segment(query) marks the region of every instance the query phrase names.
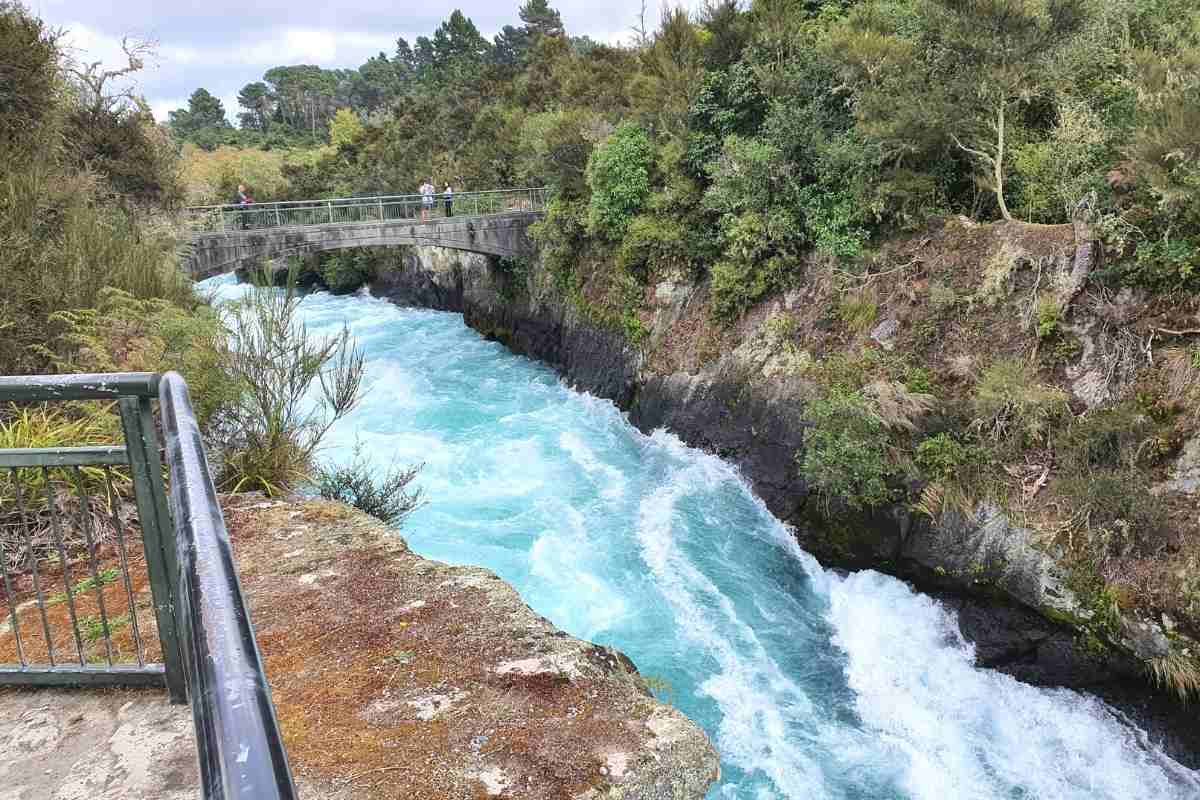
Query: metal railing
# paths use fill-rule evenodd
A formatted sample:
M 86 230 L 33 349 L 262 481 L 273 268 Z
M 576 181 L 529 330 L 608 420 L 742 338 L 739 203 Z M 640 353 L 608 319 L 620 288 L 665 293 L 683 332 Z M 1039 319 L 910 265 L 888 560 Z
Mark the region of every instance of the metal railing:
M 211 206 L 186 208 L 183 212 L 193 234 L 231 233 L 269 229 L 407 221 L 417 223 L 438 221 L 453 217 L 473 217 L 517 213 L 544 212 L 547 197 L 545 187 L 454 193 L 450 198 L 439 192 L 428 198 L 421 195 L 395 195 Z
M 191 702 L 204 798 L 291 800 L 295 795 L 268 688 L 186 385 L 178 374 L 127 373 L 110 375 L 0 377 L 0 404 L 111 400 L 119 417 L 123 444 L 39 449 L 0 449 L 0 468 L 8 479 L 0 484 L 0 572 L 5 606 L 0 627 L 0 685 L 77 686 L 118 685 L 166 686 L 173 703 Z M 169 474 L 170 503 L 165 489 L 152 403 L 158 397 Z M 9 427 L 21 422 L 17 406 L 10 406 Z M 137 526 L 123 496 L 132 491 Z

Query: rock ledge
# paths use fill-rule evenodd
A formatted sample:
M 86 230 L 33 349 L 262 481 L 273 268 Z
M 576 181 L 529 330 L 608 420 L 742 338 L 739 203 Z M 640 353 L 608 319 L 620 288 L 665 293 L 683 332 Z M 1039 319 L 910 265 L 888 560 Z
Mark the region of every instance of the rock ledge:
M 343 505 L 313 500 L 240 499 L 227 502 L 226 516 L 293 770 L 304 794 L 338 800 L 393 797 L 484 798 L 668 799 L 702 798 L 719 773 L 718 757 L 702 730 L 676 710 L 654 699 L 631 661 L 618 651 L 570 637 L 527 608 L 514 589 L 486 569 L 445 565 L 414 555 L 396 532 Z

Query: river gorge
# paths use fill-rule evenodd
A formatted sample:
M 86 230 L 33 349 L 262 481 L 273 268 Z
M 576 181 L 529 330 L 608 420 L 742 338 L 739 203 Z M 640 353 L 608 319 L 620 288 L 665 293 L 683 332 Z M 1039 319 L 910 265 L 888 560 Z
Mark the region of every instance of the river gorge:
M 535 610 L 569 633 L 618 648 L 629 655 L 664 697 L 705 728 L 722 757 L 722 776 L 710 798 L 1152 798 L 1200 796 L 1200 779 L 1162 753 L 1098 699 L 1071 690 L 1035 688 L 992 670 L 979 669 L 951 611 L 896 579 L 871 571 L 842 574 L 823 569 L 766 508 L 731 464 L 684 445 L 666 430 L 643 436 L 612 403 L 571 389 L 548 367 L 512 353 L 465 326 L 460 314 L 401 307 L 369 296 L 314 293 L 301 306 L 310 334 L 333 334 L 346 324 L 366 356 L 365 399 L 356 411 L 333 428 L 323 458 L 345 461 L 358 442 L 377 464 L 425 463 L 418 480 L 430 501 L 407 521 L 403 533 L 416 552 L 441 561 L 487 566 L 513 585 Z M 227 276 L 207 282 L 224 301 L 246 290 Z

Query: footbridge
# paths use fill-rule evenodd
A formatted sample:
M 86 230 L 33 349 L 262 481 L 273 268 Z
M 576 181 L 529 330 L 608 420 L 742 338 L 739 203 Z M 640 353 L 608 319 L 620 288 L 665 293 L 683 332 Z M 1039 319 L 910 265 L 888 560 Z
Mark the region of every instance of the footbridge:
M 546 200 L 545 188 L 525 188 L 435 195 L 432 199 L 418 195 L 394 195 L 187 208 L 184 213 L 191 231 L 191 248 L 183 266 L 196 280 L 231 271 L 246 262 L 360 247 L 411 245 L 436 246 L 510 258 L 526 256 L 533 252 L 527 228 L 543 214 Z

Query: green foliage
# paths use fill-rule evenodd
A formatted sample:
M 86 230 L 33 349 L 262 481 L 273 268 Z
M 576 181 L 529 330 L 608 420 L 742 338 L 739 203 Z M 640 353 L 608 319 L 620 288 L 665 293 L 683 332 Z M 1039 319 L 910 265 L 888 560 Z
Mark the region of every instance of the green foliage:
M 362 135 L 363 127 L 359 117 L 351 108 L 340 108 L 333 116 L 329 125 L 329 144 L 336 148 L 340 148 L 353 146 L 357 138 Z
M 597 146 L 589 158 L 587 168 L 587 182 L 591 192 L 588 218 L 591 229 L 612 238 L 618 238 L 624 233 L 632 219 L 641 209 L 650 191 L 650 173 L 654 155 L 648 134 L 640 127 L 630 122 L 620 126 L 606 139 Z
M 585 203 L 556 197 L 549 201 L 542 219 L 529 227 L 529 235 L 539 247 L 543 262 L 562 290 L 569 288 L 577 259 L 586 239 L 587 231 L 587 207 Z
M 1166 440 L 1159 431 L 1159 425 L 1133 401 L 1125 401 L 1116 405 L 1095 409 L 1071 420 L 1069 424 L 1057 430 L 1053 439 L 1058 460 L 1068 469 L 1082 475 L 1086 475 L 1097 469 L 1131 469 L 1152 464 L 1161 456 L 1166 448 Z
M 1059 330 L 1061 310 L 1057 299 L 1053 293 L 1046 292 L 1040 295 L 1037 301 L 1035 310 L 1036 316 L 1036 334 L 1038 339 L 1044 340 L 1056 334 Z
M 654 272 L 661 273 L 685 269 L 690 261 L 686 232 L 678 221 L 669 217 L 662 217 L 642 214 L 632 220 L 617 251 L 616 262 L 619 267 L 644 282 Z
M 56 335 L 44 350 L 48 362 L 61 372 L 159 372 L 174 370 L 181 373 L 189 383 L 198 420 L 203 431 L 209 431 L 235 399 L 241 388 L 229 378 L 226 369 L 224 342 L 225 330 L 216 312 L 204 304 L 185 309 L 162 300 L 139 300 L 117 289 L 107 288 L 100 292 L 95 308 L 56 313 L 50 321 Z
M 877 317 L 877 300 L 873 292 L 867 291 L 845 293 L 838 302 L 837 309 L 837 315 L 851 332 L 858 334 L 864 333 L 873 326 Z
M 98 586 L 104 586 L 117 580 L 121 574 L 118 568 L 113 567 L 97 571 L 96 578 L 89 576 L 77 582 L 71 587 L 72 595 L 77 596 L 85 592 L 92 591 Z M 46 595 L 46 604 L 51 605 L 66 602 L 68 595 L 64 592 L 57 592 Z
M 61 121 L 62 108 L 60 94 L 62 86 L 60 68 L 59 34 L 30 13 L 22 4 L 0 0 L 0 53 L 4 54 L 0 85 L 0 153 L 26 153 L 47 143 L 45 137 L 55 133 Z
M 231 376 L 243 390 L 227 414 L 230 440 L 226 447 L 228 454 L 217 483 L 229 491 L 258 490 L 274 496 L 308 479 L 313 469 L 313 455 L 328 429 L 357 406 L 363 372 L 363 355 L 353 344 L 348 328 L 338 336 L 323 339 L 309 336 L 305 324 L 296 317 L 300 299 L 289 285 L 287 289 L 256 288 L 230 307 L 228 315 L 229 338 L 228 367 Z
M 351 462 L 343 466 L 324 465 L 317 469 L 314 482 L 321 497 L 346 503 L 396 528 L 400 528 L 407 517 L 423 504 L 422 492 L 419 488 L 411 492 L 406 489 L 424 465 L 399 468 L 394 465 L 385 471 L 378 470 L 363 453 L 360 444 L 356 444 Z
M 218 144 L 226 142 L 224 135 L 233 129 L 226 116 L 226 112 L 221 101 L 203 88 L 198 88 L 190 95 L 187 109 L 179 109 L 169 112 L 168 124 L 173 134 L 182 141 L 191 141 L 207 149 L 214 149 Z
M 1034 369 L 1024 361 L 1013 358 L 1002 358 L 982 372 L 973 400 L 978 425 L 982 432 L 997 440 L 1011 441 L 1021 445 L 1036 445 L 1044 442 L 1052 424 L 1067 411 L 1066 395 L 1060 389 L 1041 383 Z
M 1073 513 L 1075 523 L 1086 538 L 1081 537 L 1080 547 L 1089 557 L 1099 560 L 1115 557 L 1147 557 L 1160 553 L 1167 545 L 1167 516 L 1165 507 L 1161 500 L 1150 492 L 1150 485 L 1143 473 L 1119 469 L 1096 469 L 1083 473 L 1074 473 L 1064 476 L 1058 484 L 1058 491 L 1067 501 Z
M 943 481 L 955 476 L 963 466 L 969 463 L 972 457 L 970 449 L 947 433 L 941 433 L 920 441 L 914 452 L 914 460 L 924 476 L 935 481 Z
M 34 406 L 11 406 L 0 410 L 0 449 L 59 448 L 92 445 L 116 445 L 122 440 L 118 421 L 109 404 L 79 403 L 66 408 L 52 408 L 46 405 Z M 23 502 L 27 508 L 42 509 L 47 507 L 47 474 L 40 470 L 24 469 L 17 472 Z M 80 472 L 85 490 L 96 497 L 106 497 L 107 491 L 103 469 L 95 467 L 81 467 Z M 7 508 L 15 507 L 15 488 L 12 480 L 0 482 L 0 504 Z M 74 474 L 51 471 L 48 478 L 55 484 L 66 481 L 73 485 L 75 480 Z M 114 473 L 114 488 L 120 490 L 129 484 L 124 474 Z
M 883 423 L 874 412 L 869 401 L 860 393 L 833 390 L 824 398 L 810 403 L 805 409 L 805 417 L 815 425 L 806 435 L 804 451 L 800 459 L 801 473 L 820 493 L 827 509 L 834 501 L 841 501 L 854 510 L 881 505 L 891 499 L 892 493 L 887 483 L 890 472 L 887 456 L 887 432 Z
M 929 303 L 935 315 L 944 316 L 954 309 L 960 299 L 955 290 L 946 283 L 939 281 L 930 285 Z

